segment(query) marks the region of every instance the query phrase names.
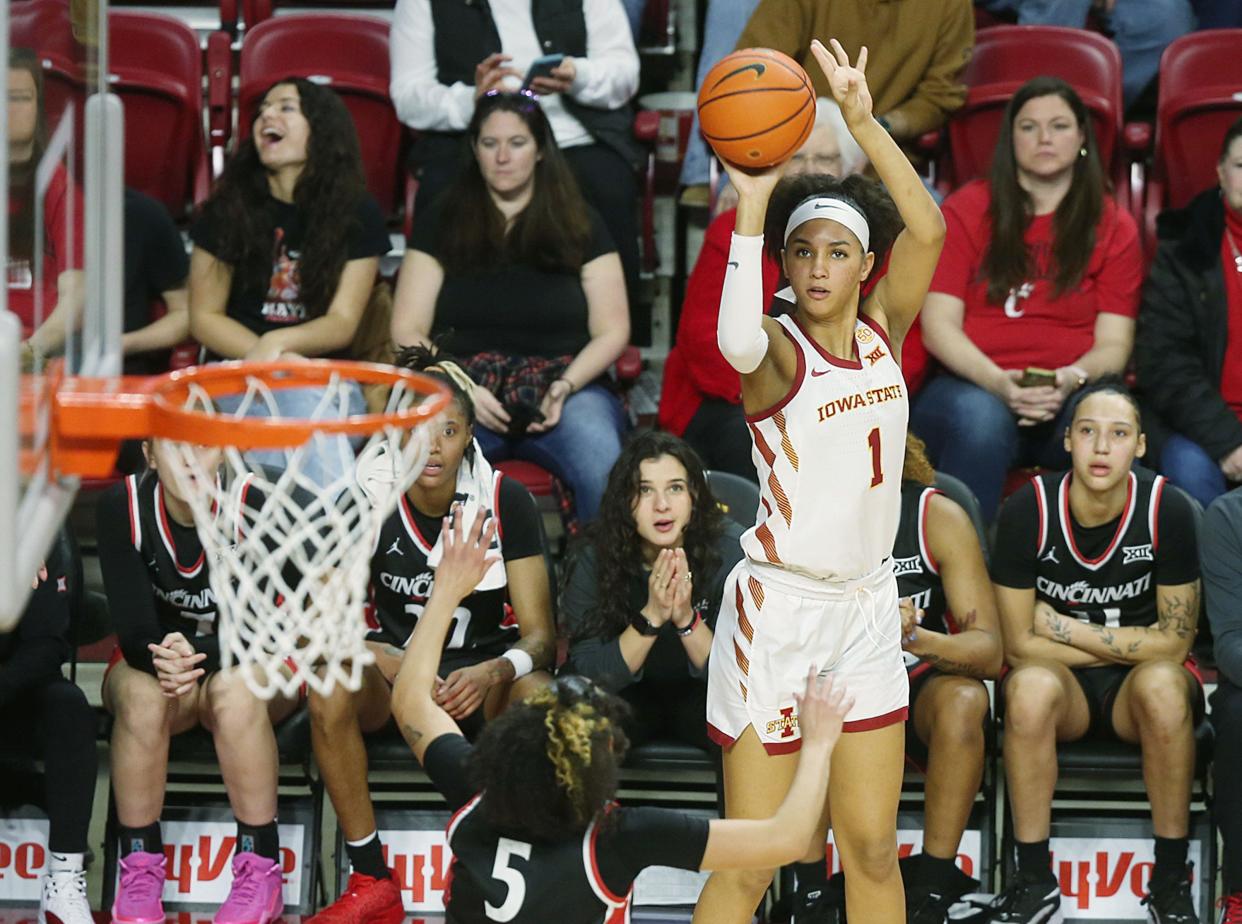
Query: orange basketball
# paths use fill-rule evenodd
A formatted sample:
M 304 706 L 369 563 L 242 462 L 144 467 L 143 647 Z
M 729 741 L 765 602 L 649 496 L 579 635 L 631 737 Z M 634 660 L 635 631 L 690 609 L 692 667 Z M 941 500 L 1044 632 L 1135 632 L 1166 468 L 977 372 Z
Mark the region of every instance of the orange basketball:
M 735 51 L 722 59 L 705 76 L 698 98 L 698 114 L 703 135 L 722 159 L 741 167 L 762 168 L 782 163 L 796 153 L 813 129 L 816 111 L 815 93 L 806 72 L 796 61 L 781 52 L 765 48 L 752 48 Z

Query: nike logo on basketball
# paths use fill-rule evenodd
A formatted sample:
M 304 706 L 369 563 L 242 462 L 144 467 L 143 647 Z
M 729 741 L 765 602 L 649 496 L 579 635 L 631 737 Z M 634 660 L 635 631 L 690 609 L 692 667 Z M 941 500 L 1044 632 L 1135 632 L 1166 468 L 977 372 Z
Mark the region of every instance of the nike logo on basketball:
M 814 377 L 825 375 L 832 371 L 830 369 L 813 369 L 810 374 Z
M 403 557 L 404 554 L 400 546 L 400 539 L 395 539 L 386 554 L 395 554 Z
M 766 65 L 758 62 L 754 62 L 738 68 L 723 76 L 717 81 L 716 86 L 718 86 L 726 81 L 747 71 L 755 71 L 756 78 L 762 77 L 766 70 Z

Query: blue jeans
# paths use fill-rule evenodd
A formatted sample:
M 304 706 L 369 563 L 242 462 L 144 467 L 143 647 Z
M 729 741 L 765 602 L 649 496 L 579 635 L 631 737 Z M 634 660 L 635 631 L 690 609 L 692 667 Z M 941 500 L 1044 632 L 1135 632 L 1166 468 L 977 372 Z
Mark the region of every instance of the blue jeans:
M 362 439 L 316 434 L 300 448 L 248 451 L 244 457 L 250 465 L 262 466 L 277 472 L 285 470 L 294 455 L 299 455 L 299 471 L 306 480 L 322 488 L 353 473 L 357 445 L 361 445 Z M 246 416 L 252 418 L 277 417 L 327 420 L 366 413 L 365 399 L 360 388 L 352 383 L 342 395 L 345 405 L 343 410 L 335 403 L 324 403 L 324 388 L 301 388 L 272 390 L 277 413 L 273 416 L 265 403 L 259 401 L 252 404 Z M 221 413 L 232 413 L 240 406 L 240 398 L 230 396 L 217 399 L 216 406 Z
M 1218 496 L 1227 490 L 1226 479 L 1219 465 L 1199 445 L 1179 434 L 1173 434 L 1167 440 L 1161 452 L 1160 465 L 1162 472 L 1175 484 L 1189 493 L 1205 508 Z
M 758 0 L 708 0 L 702 47 L 695 83 L 696 92 L 700 89 L 707 72 L 722 58 L 734 50 L 742 32 L 758 4 Z M 709 179 L 710 155 L 707 144 L 701 135 L 696 110 L 680 179 L 682 185 L 706 184 Z
M 639 39 L 642 21 L 646 4 L 646 0 L 622 0 L 623 5 L 631 28 L 632 35 L 636 44 Z
M 1123 63 L 1123 91 L 1125 104 L 1129 106 L 1157 73 L 1163 49 L 1175 39 L 1195 29 L 1197 20 L 1188 0 L 1117 0 L 1113 12 L 1107 18 L 1107 25 L 1120 52 Z M 1050 25 L 1080 28 L 1085 26 L 1093 0 L 991 0 L 983 5 L 992 11 L 1011 10 L 1017 11 L 1020 25 Z
M 1063 436 L 1068 423 L 1069 401 L 1055 421 L 1031 427 L 1019 427 L 1017 419 L 1004 402 L 984 389 L 952 375 L 941 374 L 929 382 L 918 395 L 911 412 L 911 429 L 926 442 L 929 456 L 938 470 L 957 477 L 968 485 L 979 500 L 983 517 L 989 524 L 996 516 L 1008 471 L 1016 465 L 1037 465 L 1050 468 L 1068 467 L 1068 456 L 1063 447 Z
M 550 471 L 563 481 L 573 493 L 577 519 L 584 524 L 595 518 L 610 471 L 620 452 L 622 436 L 626 425 L 625 411 L 617 396 L 601 385 L 592 384 L 571 396 L 564 405 L 559 423 L 546 433 L 514 438 L 495 433 L 480 424 L 475 426 L 475 436 L 486 458 L 493 463 L 512 458 L 530 461 Z

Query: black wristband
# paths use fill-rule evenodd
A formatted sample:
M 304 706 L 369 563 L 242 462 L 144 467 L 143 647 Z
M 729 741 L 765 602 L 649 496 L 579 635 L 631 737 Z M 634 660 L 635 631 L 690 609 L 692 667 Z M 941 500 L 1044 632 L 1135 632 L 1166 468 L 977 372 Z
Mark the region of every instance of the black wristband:
M 660 627 L 653 625 L 640 610 L 632 616 L 630 622 L 631 627 L 641 635 L 647 637 L 656 637 L 660 632 Z

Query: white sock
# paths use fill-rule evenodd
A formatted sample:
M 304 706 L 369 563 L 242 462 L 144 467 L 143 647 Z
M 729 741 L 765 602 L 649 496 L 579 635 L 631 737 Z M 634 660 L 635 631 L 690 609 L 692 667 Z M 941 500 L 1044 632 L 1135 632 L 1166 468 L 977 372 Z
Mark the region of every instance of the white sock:
M 78 872 L 83 870 L 85 853 L 66 853 L 62 854 L 49 851 L 48 873 L 69 872 Z

